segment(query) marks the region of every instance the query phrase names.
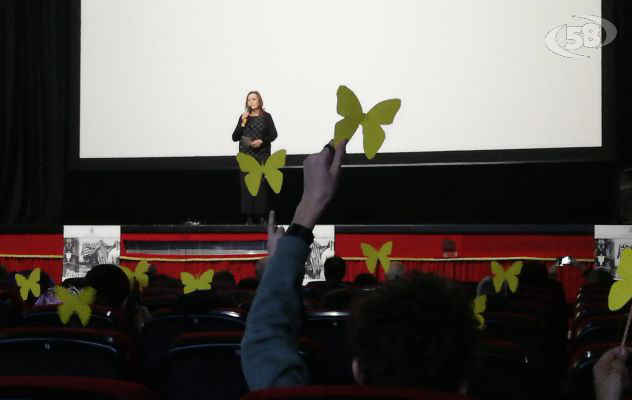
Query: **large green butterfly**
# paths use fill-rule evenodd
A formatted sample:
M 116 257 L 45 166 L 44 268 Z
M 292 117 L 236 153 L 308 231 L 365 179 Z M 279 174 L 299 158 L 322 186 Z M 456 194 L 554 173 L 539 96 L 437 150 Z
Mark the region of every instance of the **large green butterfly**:
M 247 188 L 252 196 L 256 196 L 259 190 L 263 175 L 275 193 L 280 193 L 283 181 L 283 174 L 279 169 L 285 166 L 286 150 L 281 149 L 270 155 L 263 165 L 253 157 L 244 153 L 238 153 L 236 157 L 241 171 L 247 173 L 244 179 Z
M 67 324 L 70 320 L 73 314 L 77 314 L 83 326 L 87 326 L 91 316 L 92 310 L 90 306 L 94 301 L 96 294 L 96 290 L 91 287 L 84 288 L 78 296 L 74 295 L 70 290 L 58 285 L 55 289 L 56 295 L 61 302 L 58 307 L 58 312 L 60 319 L 63 324 Z
M 350 140 L 360 125 L 362 125 L 363 131 L 363 141 L 364 151 L 367 159 L 373 159 L 385 140 L 385 133 L 381 126 L 391 124 L 401 105 L 401 99 L 391 99 L 380 102 L 370 109 L 368 113 L 364 114 L 360 103 L 356 95 L 350 89 L 343 85 L 340 85 L 337 91 L 337 113 L 345 118 L 336 123 L 335 127 L 334 142 L 335 147 L 340 141 L 345 139 Z

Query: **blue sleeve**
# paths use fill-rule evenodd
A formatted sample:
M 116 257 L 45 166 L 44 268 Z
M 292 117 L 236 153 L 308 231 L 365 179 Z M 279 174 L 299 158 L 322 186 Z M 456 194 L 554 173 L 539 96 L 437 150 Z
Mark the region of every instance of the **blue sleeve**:
M 242 369 L 250 390 L 274 387 L 307 385 L 310 379 L 307 367 L 298 352 L 297 339 L 300 327 L 301 315 L 301 284 L 304 274 L 304 264 L 310 252 L 310 246 L 303 240 L 293 236 L 285 236 L 279 240 L 275 254 L 268 262 L 247 319 L 246 329 L 242 342 L 241 351 Z

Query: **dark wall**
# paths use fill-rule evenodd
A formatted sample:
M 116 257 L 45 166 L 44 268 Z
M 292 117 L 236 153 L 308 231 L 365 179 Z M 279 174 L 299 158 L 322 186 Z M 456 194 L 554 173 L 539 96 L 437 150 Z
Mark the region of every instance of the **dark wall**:
M 613 163 L 573 164 L 453 166 L 431 167 L 348 168 L 344 170 L 338 194 L 323 221 L 339 224 L 545 223 L 616 223 L 616 167 Z M 134 224 L 182 223 L 188 218 L 213 224 L 244 223 L 239 211 L 239 177 L 237 171 L 210 172 L 69 172 L 66 180 L 64 224 L 93 223 Z M 283 191 L 275 199 L 275 207 L 282 222 L 289 222 L 294 208 L 300 199 L 302 171 L 297 169 L 290 169 L 285 172 Z

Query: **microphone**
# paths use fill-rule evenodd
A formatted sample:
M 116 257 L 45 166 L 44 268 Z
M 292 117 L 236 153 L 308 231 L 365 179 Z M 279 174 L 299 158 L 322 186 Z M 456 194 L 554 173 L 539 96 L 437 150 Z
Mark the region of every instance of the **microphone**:
M 245 119 L 242 115 L 242 125 L 241 123 L 242 128 L 246 126 L 248 118 L 246 115 Z M 247 114 L 249 114 L 248 112 Z

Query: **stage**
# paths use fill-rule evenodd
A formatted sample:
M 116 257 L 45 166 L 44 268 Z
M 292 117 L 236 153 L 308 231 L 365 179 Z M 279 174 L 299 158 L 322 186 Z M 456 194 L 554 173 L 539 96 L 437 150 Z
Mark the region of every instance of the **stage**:
M 345 225 L 335 226 L 334 252 L 348 262 L 344 281 L 351 281 L 359 274 L 368 272 L 360 244 L 367 243 L 377 249 L 388 241 L 394 242 L 390 260 L 399 260 L 410 270 L 433 272 L 460 281 L 476 282 L 490 275 L 490 262 L 495 260 L 506 266 L 517 260 L 539 260 L 551 264 L 558 257 L 569 255 L 589 265 L 593 264 L 595 248 L 593 226 L 586 225 Z M 267 234 L 264 226 L 223 225 L 173 225 L 139 226 L 121 226 L 120 249 L 120 264 L 132 268 L 141 260 L 147 260 L 156 267 L 158 273 L 179 278 L 181 270 L 197 274 L 209 269 L 230 271 L 237 280 L 254 277 L 256 262 L 267 255 L 265 248 Z M 10 272 L 39 267 L 59 284 L 62 276 L 64 242 L 63 227 L 18 227 L 0 231 L 0 263 Z M 572 267 L 558 269 L 557 276 L 564 286 L 568 302 L 573 302 L 579 288 L 584 281 L 580 270 Z M 380 280 L 384 280 L 384 271 L 379 266 L 373 274 Z

